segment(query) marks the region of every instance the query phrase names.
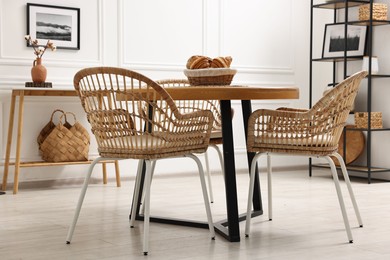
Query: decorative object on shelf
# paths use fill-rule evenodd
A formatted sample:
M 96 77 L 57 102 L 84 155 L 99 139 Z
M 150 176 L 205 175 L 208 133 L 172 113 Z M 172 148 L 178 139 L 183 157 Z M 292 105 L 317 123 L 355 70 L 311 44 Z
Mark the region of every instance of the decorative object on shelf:
M 356 128 L 368 128 L 368 112 L 355 112 L 355 122 Z M 370 115 L 371 123 L 371 129 L 379 129 L 383 128 L 382 119 L 382 112 L 371 112 L 371 117 Z
M 344 157 L 344 131 L 342 134 L 339 140 L 338 147 L 338 153 L 345 158 L 345 162 L 347 165 L 353 162 L 363 153 L 365 145 L 365 139 L 363 131 L 354 130 L 352 131 L 345 131 L 346 133 L 346 154 Z M 332 158 L 336 165 L 340 166 L 338 159 Z M 353 125 L 347 125 L 344 127 L 349 128 L 355 128 L 355 126 Z
M 325 27 L 323 50 L 322 54 L 322 58 L 328 58 L 343 57 L 345 49 L 345 24 L 326 24 Z M 358 25 L 347 25 L 347 57 L 359 56 L 363 56 L 365 48 L 367 27 Z
M 371 59 L 371 74 L 378 74 L 379 70 L 378 58 L 376 56 L 372 56 Z M 363 57 L 362 70 L 368 71 L 369 69 L 369 56 L 365 56 Z
M 80 161 L 87 161 L 88 157 L 90 141 L 90 137 L 86 129 L 77 121 L 74 113 L 63 111 L 58 109 L 53 112 L 50 120 L 41 131 L 38 136 L 37 140 L 41 154 L 43 160 L 49 162 L 57 162 Z M 53 123 L 53 118 L 56 111 L 61 113 L 58 124 Z M 74 119 L 73 125 L 68 122 L 66 115 L 68 114 L 72 115 Z
M 184 73 L 187 77 L 191 85 L 230 85 L 233 78 L 237 71 L 238 70 L 233 69 L 229 69 L 232 61 L 232 57 L 228 56 L 224 57 L 220 56 L 213 59 L 209 57 L 200 55 L 194 55 L 189 58 L 186 65 L 187 70 L 184 70 Z
M 25 87 L 38 88 L 52 88 L 52 83 L 50 82 L 37 83 L 31 82 L 25 82 Z
M 373 3 L 373 10 L 372 19 L 375 20 L 387 20 L 387 4 L 383 3 Z M 359 7 L 359 20 L 362 21 L 366 21 L 370 19 L 370 4 L 366 4 Z
M 46 40 L 51 39 L 56 46 L 60 49 L 73 49 L 80 50 L 80 8 L 35 4 L 27 3 L 27 33 L 33 37 L 40 40 Z
M 42 57 L 44 54 L 47 48 L 49 48 L 53 51 L 57 50 L 56 49 L 56 46 L 49 40 L 47 40 L 47 42 L 45 46 L 40 46 L 38 41 L 37 39 L 33 40 L 30 35 L 25 35 L 25 41 L 26 39 L 28 45 L 33 47 L 36 58 L 33 63 L 33 66 L 31 70 L 32 81 L 35 83 L 44 83 L 46 79 L 47 74 L 47 70 L 46 69 L 42 64 Z

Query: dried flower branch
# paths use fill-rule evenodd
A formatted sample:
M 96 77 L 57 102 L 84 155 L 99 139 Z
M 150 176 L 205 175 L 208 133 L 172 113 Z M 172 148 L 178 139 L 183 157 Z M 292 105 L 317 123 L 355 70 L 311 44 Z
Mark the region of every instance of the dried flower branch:
M 47 42 L 45 46 L 39 46 L 38 40 L 37 39 L 33 40 L 32 39 L 30 35 L 26 35 L 25 38 L 25 39 L 28 43 L 28 44 L 32 46 L 34 50 L 34 54 L 38 57 L 36 58 L 41 58 L 45 52 L 47 48 L 51 49 L 52 51 L 56 51 L 56 47 L 49 39 Z

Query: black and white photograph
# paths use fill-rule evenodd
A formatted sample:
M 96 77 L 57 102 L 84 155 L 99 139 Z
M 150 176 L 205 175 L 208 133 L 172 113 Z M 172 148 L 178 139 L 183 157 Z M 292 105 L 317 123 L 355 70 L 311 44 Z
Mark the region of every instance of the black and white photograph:
M 68 7 L 33 4 L 27 3 L 27 34 L 43 43 L 48 40 L 52 41 L 57 47 L 59 49 L 80 49 L 80 9 Z
M 322 58 L 330 58 L 341 57 L 344 55 L 345 47 L 347 52 L 347 57 L 363 56 L 364 54 L 366 38 L 366 26 L 348 25 L 346 35 L 347 39 L 345 42 L 345 28 L 344 24 L 326 24 L 325 28 L 323 52 Z

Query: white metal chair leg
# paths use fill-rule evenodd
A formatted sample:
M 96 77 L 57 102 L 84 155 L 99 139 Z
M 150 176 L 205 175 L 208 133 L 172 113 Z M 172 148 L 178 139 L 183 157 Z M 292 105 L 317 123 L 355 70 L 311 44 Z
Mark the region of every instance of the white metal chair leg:
M 342 171 L 344 179 L 348 189 L 349 193 L 354 209 L 360 227 L 363 227 L 363 223 L 362 220 L 354 194 L 349 177 L 345 164 L 345 163 L 341 155 L 337 153 L 334 154 L 334 155 L 338 160 L 341 166 Z
M 155 169 L 157 161 L 158 160 L 154 160 L 153 162 L 152 160 L 151 173 L 151 181 L 152 181 L 154 174 Z M 145 195 L 143 194 L 145 194 L 143 191 L 142 195 L 141 202 L 140 210 L 141 214 L 144 214 L 144 199 Z
M 342 213 L 343 218 L 345 227 L 346 229 L 348 239 L 351 244 L 353 241 L 352 233 L 350 227 L 348 218 L 342 194 L 338 177 L 336 168 L 334 163 L 332 159 L 328 156 L 324 156 L 324 157 L 328 162 L 330 165 L 332 174 L 336 189 L 340 206 Z
M 259 153 L 255 155 L 252 161 L 250 169 L 250 179 L 248 196 L 247 207 L 246 221 L 245 232 L 246 237 L 248 237 L 250 232 L 251 213 L 252 209 L 252 200 L 254 191 L 255 173 L 256 165 L 258 158 L 263 154 Z
M 83 185 L 79 198 L 78 202 L 73 219 L 73 220 L 70 227 L 69 228 L 66 240 L 66 244 L 70 244 L 78 218 L 80 213 L 83 202 L 88 186 L 89 182 L 94 166 L 100 161 L 105 160 L 105 158 L 99 157 L 92 162 L 88 169 L 88 171 L 84 181 Z
M 221 167 L 222 173 L 224 173 L 224 163 L 223 156 L 221 150 L 217 145 L 212 144 L 208 146 L 210 146 L 210 147 L 214 148 L 217 152 L 219 159 Z
M 144 238 L 143 251 L 144 255 L 148 255 L 149 245 L 149 232 L 150 212 L 150 193 L 152 169 L 151 162 L 150 160 L 145 160 L 146 168 L 145 176 L 144 189 L 145 197 L 144 202 L 145 206 L 144 223 Z
M 209 189 L 210 203 L 213 203 L 214 202 L 211 177 L 211 172 L 209 164 L 209 158 L 208 153 L 206 150 L 205 156 L 205 160 L 206 172 L 208 184 Z M 215 149 L 218 155 L 222 173 L 224 173 L 224 167 L 223 156 L 221 151 L 218 146 L 214 144 L 210 144 L 209 147 L 211 147 Z
M 200 179 L 204 201 L 208 222 L 210 233 L 211 238 L 214 240 L 215 238 L 215 233 L 214 226 L 212 218 L 211 210 L 210 205 L 208 201 L 208 197 L 205 179 L 205 176 L 202 164 L 198 157 L 192 154 L 188 154 L 190 155 L 186 155 L 186 157 L 192 158 L 197 164 L 199 172 Z
M 136 213 L 138 199 L 139 195 L 140 185 L 141 182 L 142 168 L 144 161 L 143 159 L 140 159 L 138 162 L 137 174 L 136 177 L 134 193 L 132 202 L 131 215 L 130 223 L 130 227 L 133 228 L 135 223 L 135 219 L 137 212 Z
M 210 199 L 210 203 L 213 203 L 214 201 L 212 187 L 211 176 L 211 172 L 210 168 L 209 161 L 208 151 L 206 151 L 204 155 L 205 155 L 205 159 L 206 173 L 208 186 Z
M 267 173 L 268 191 L 268 202 L 269 220 L 272 221 L 273 215 L 273 209 L 272 204 L 273 206 L 272 197 L 272 173 L 271 158 L 270 154 L 267 153 Z

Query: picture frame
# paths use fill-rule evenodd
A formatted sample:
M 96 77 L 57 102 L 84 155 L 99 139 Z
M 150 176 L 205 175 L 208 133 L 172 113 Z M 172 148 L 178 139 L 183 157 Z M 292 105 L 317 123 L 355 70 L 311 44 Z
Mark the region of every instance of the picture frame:
M 27 3 L 27 35 L 30 35 L 32 39 L 37 39 L 40 44 L 49 40 L 59 49 L 69 49 L 80 50 L 80 8 L 47 5 Z
M 339 58 L 344 57 L 345 51 L 345 24 L 326 24 L 325 27 L 324 38 L 323 45 L 322 58 Z M 367 30 L 367 26 L 355 25 L 347 25 L 347 48 L 346 57 L 360 57 L 364 56 L 365 50 Z

